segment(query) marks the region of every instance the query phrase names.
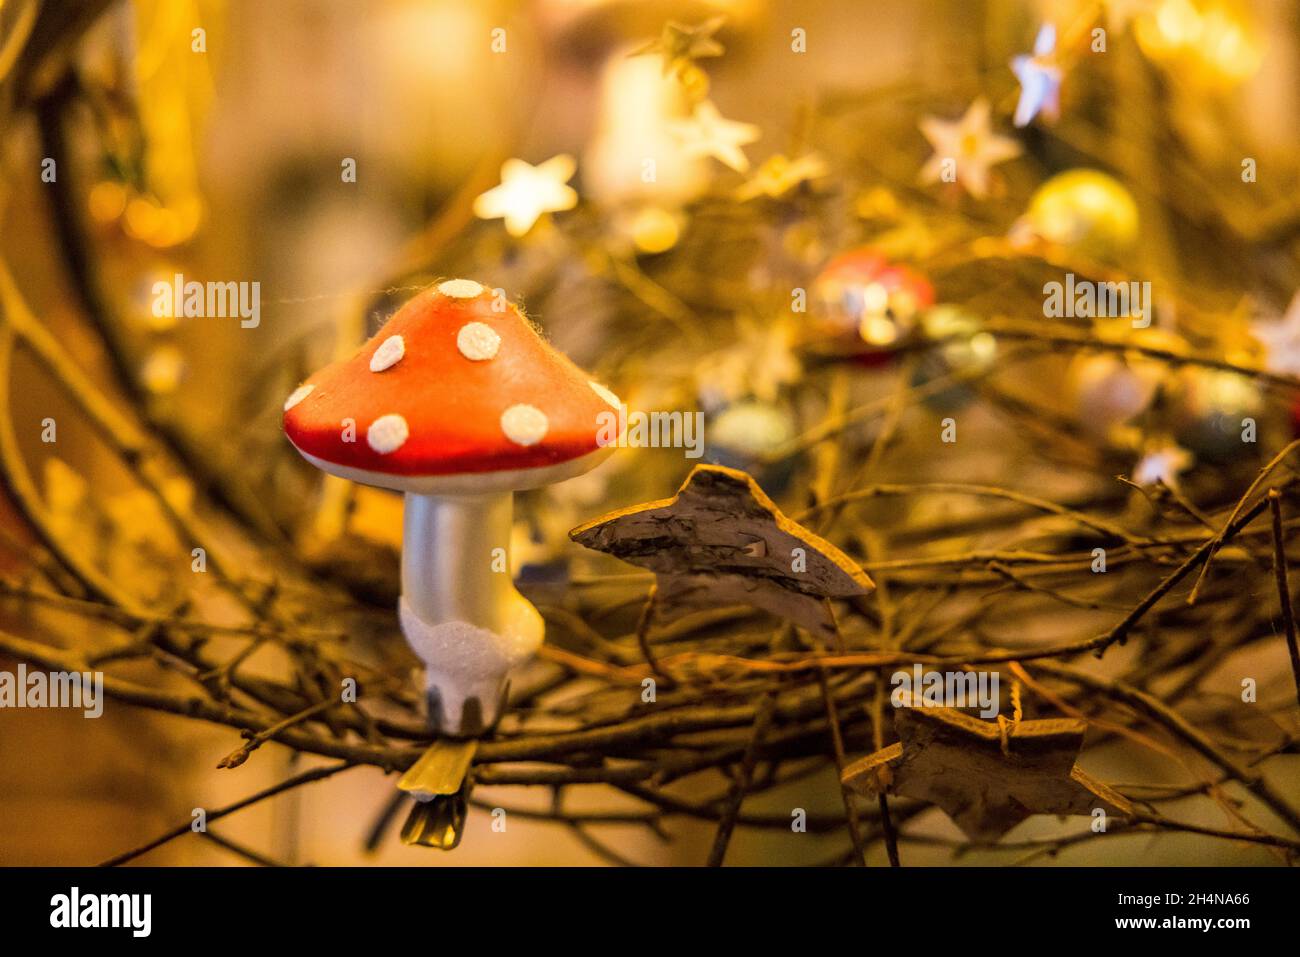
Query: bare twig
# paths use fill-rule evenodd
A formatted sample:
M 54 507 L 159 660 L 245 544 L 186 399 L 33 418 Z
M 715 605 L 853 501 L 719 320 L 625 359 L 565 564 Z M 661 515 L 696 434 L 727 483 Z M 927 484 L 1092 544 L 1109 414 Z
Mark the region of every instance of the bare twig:
M 206 813 L 206 823 L 211 823 L 242 809 L 303 785 L 327 778 L 355 766 L 350 761 L 309 770 L 301 773 L 234 803 Z M 100 866 L 113 867 L 126 863 L 179 837 L 194 831 L 192 819 L 180 825 L 146 844 L 107 860 Z
M 1293 677 L 1296 685 L 1297 701 L 1300 702 L 1300 648 L 1297 641 L 1297 629 L 1288 580 L 1287 559 L 1284 546 L 1281 509 L 1281 495 L 1274 489 L 1268 493 L 1268 500 L 1272 515 L 1274 546 L 1274 570 L 1283 618 L 1286 640 Z

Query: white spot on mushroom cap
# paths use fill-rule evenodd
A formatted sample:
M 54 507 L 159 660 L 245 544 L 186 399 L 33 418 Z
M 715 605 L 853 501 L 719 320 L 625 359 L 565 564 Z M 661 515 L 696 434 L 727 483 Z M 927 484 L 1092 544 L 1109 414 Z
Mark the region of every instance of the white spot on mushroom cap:
M 483 293 L 484 287 L 476 281 L 463 279 L 454 279 L 442 282 L 437 288 L 438 292 L 449 297 L 459 299 L 469 299 L 477 297 Z
M 484 322 L 468 322 L 459 329 L 457 336 L 457 348 L 467 359 L 481 361 L 493 359 L 500 348 L 501 337 L 492 327 Z
M 606 387 L 594 381 L 589 380 L 588 384 L 595 393 L 604 401 L 616 409 L 621 408 L 621 401 L 618 396 Z
M 409 436 L 409 427 L 404 417 L 399 414 L 393 413 L 381 416 L 373 421 L 367 431 L 367 442 L 374 451 L 380 454 L 388 454 L 397 450 L 405 443 Z
M 403 337 L 399 335 L 392 335 L 384 340 L 376 349 L 370 360 L 369 367 L 372 372 L 381 372 L 393 366 L 403 358 L 405 353 L 405 345 Z
M 315 388 L 315 384 L 305 384 L 300 386 L 291 393 L 285 401 L 283 407 L 283 411 L 287 412 L 306 398 Z
M 548 418 L 542 411 L 531 405 L 525 404 L 517 404 L 509 407 L 502 415 L 500 421 L 503 432 L 510 441 L 522 446 L 531 446 L 541 441 L 546 435 L 549 428 Z

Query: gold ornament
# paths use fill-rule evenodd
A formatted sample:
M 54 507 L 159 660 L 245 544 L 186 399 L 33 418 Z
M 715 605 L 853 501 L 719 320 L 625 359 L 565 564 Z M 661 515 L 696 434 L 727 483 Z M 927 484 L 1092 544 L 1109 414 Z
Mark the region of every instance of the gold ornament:
M 682 216 L 658 206 L 648 206 L 640 209 L 634 214 L 629 225 L 630 233 L 637 251 L 649 254 L 663 253 L 675 246 L 681 234 Z
M 694 102 L 702 101 L 707 97 L 710 87 L 710 81 L 706 72 L 697 65 L 692 64 L 677 72 L 677 79 L 683 91 L 690 100 Z
M 760 196 L 777 199 L 804 182 L 826 175 L 828 168 L 821 156 L 815 153 L 810 153 L 792 160 L 783 154 L 774 154 L 762 163 L 752 178 L 735 190 L 735 198 L 742 202 Z
M 1257 74 L 1263 59 L 1258 40 L 1227 10 L 1218 5 L 1201 8 L 1190 0 L 1162 0 L 1154 10 L 1143 12 L 1133 20 L 1133 32 L 1143 53 L 1179 74 L 1179 79 L 1198 86 L 1231 86 Z
M 1094 170 L 1076 169 L 1056 175 L 1040 186 L 1031 199 L 1025 221 L 1035 235 L 1048 242 L 1095 256 L 1109 257 L 1131 246 L 1136 241 L 1139 223 L 1137 206 L 1128 190 L 1111 176 Z
M 697 59 L 722 56 L 726 49 L 712 36 L 725 23 L 725 17 L 715 17 L 693 27 L 672 21 L 667 22 L 658 38 L 633 52 L 632 56 L 658 54 L 662 57 L 664 74 L 674 73 L 680 78 L 691 69 L 698 69 L 695 63 Z

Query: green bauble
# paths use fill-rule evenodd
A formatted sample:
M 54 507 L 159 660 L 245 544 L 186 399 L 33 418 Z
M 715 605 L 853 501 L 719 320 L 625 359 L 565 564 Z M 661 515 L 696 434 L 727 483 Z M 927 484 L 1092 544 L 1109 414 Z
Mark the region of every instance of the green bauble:
M 926 311 L 921 324 L 927 339 L 936 344 L 918 361 L 911 383 L 918 388 L 943 377 L 975 373 L 988 368 L 996 361 L 997 345 L 995 337 L 984 329 L 979 319 L 957 306 L 941 305 Z M 957 380 L 949 387 L 927 395 L 924 399 L 925 404 L 939 412 L 955 412 L 971 402 L 977 393 L 973 385 Z
M 798 456 L 790 456 L 780 461 L 769 461 L 768 457 L 792 440 L 796 434 L 796 423 L 789 410 L 777 404 L 752 399 L 735 403 L 724 408 L 706 423 L 705 458 L 711 462 L 749 472 L 770 495 L 779 495 L 787 487 L 798 463 Z
M 1237 374 L 1210 369 L 1189 367 L 1181 370 L 1175 378 L 1170 413 L 1175 437 L 1180 444 L 1195 453 L 1199 460 L 1223 465 L 1249 458 L 1259 445 L 1244 440 L 1243 435 L 1255 435 L 1265 406 L 1257 386 L 1252 380 Z

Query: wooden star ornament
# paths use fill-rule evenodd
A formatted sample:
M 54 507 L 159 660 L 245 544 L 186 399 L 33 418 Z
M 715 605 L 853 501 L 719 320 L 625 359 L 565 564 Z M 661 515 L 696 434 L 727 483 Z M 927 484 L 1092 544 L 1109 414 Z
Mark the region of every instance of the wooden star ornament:
M 657 616 L 668 621 L 694 611 L 733 604 L 750 605 L 787 620 L 827 639 L 835 635 L 835 622 L 827 599 L 864 595 L 875 586 L 859 566 L 834 545 L 785 516 L 747 472 L 714 465 L 696 465 L 674 497 L 621 509 L 571 530 L 572 540 L 653 571 L 658 581 L 654 607 Z
M 993 842 L 1034 814 L 1086 815 L 1101 807 L 1107 814 L 1127 818 L 1134 812 L 1129 800 L 1088 775 L 1074 764 L 1085 734 L 1086 723 L 1072 718 L 996 723 L 982 721 L 952 709 L 937 707 L 902 707 L 896 711 L 895 726 L 901 741 L 846 766 L 841 777 L 844 785 L 871 796 L 885 791 L 932 803 L 943 809 L 972 841 Z

